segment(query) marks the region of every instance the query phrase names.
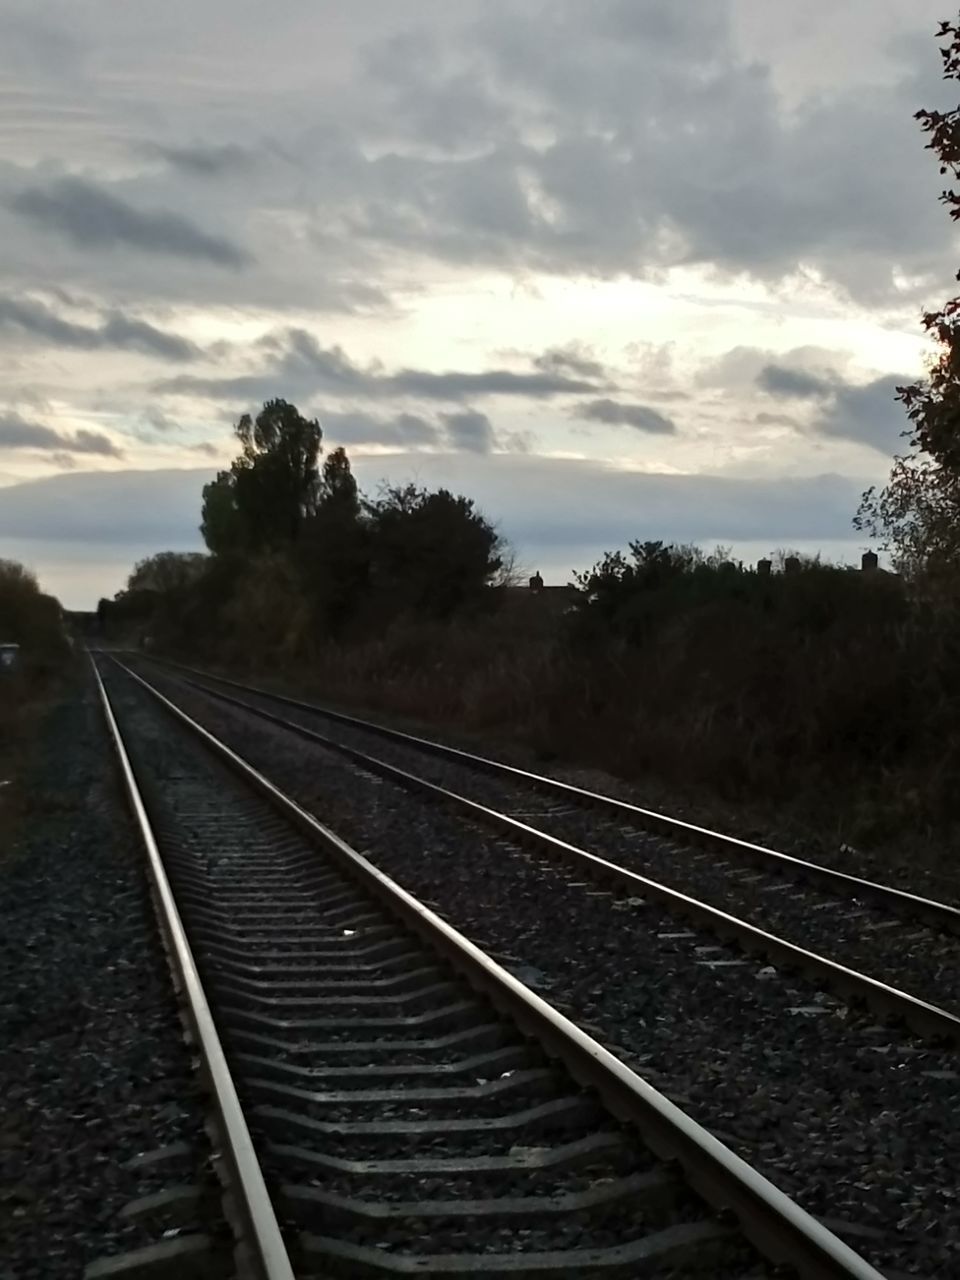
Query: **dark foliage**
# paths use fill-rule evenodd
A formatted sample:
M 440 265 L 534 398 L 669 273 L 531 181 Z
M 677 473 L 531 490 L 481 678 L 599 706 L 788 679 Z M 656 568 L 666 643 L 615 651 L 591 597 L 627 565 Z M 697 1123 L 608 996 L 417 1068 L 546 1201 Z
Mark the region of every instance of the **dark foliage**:
M 335 448 L 318 468 L 321 434 L 319 423 L 304 418 L 294 406 L 278 399 L 267 403 L 255 420 L 245 414 L 235 430 L 242 449 L 230 467 L 204 488 L 202 528 L 211 556 L 163 552 L 136 565 L 125 590 L 99 608 L 101 627 L 110 636 L 198 654 L 225 654 L 246 659 L 309 658 L 326 642 L 380 631 L 398 616 L 449 618 L 478 606 L 490 595 L 488 584 L 502 567 L 501 540 L 470 499 L 411 486 L 384 489 L 374 501 L 360 496 L 345 449 Z
M 952 297 L 940 310 L 925 313 L 922 324 L 937 346 L 927 379 L 898 389 L 898 397 L 905 406 L 911 427 L 905 433 L 908 451 L 896 458 L 886 488 L 866 490 L 854 526 L 878 538 L 894 555 L 898 567 L 922 584 L 932 586 L 937 592 L 956 591 L 960 581 L 960 297 Z M 919 110 L 916 116 L 929 139 L 927 146 L 938 157 L 941 175 L 960 178 L 960 107 L 946 112 Z M 960 81 L 960 23 L 943 22 L 937 35 L 946 42 L 941 49 L 944 79 Z M 960 220 L 960 194 L 948 188 L 940 196 L 954 221 Z
M 201 530 L 208 547 L 216 554 L 238 552 L 254 553 L 276 548 L 297 540 L 305 521 L 316 511 L 319 492 L 318 462 L 322 432 L 318 421 L 304 418 L 289 402 L 279 399 L 266 402 L 255 420 L 245 413 L 234 429 L 242 450 L 230 467 L 204 488 Z
M 403 613 L 434 618 L 449 617 L 481 602 L 485 590 L 502 565 L 501 540 L 470 499 L 454 495 L 442 488 L 434 493 L 411 485 L 383 489 L 376 501 L 365 504 L 371 539 L 371 581 L 380 601 L 389 615 Z

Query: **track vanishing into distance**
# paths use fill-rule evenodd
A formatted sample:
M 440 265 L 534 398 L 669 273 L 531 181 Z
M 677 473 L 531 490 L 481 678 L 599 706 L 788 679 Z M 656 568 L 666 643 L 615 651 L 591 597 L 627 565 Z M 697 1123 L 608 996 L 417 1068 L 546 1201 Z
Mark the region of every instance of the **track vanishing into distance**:
M 342 752 L 362 768 L 433 798 L 528 844 L 549 857 L 572 862 L 584 874 L 630 894 L 656 898 L 684 918 L 776 964 L 798 968 L 847 1000 L 862 1001 L 881 1016 L 901 1018 L 922 1036 L 960 1044 L 960 908 L 752 844 L 559 781 L 314 704 L 165 662 L 195 687 L 326 748 Z M 705 955 L 702 963 L 723 965 L 737 962 Z
M 648 1084 L 301 807 L 141 677 L 102 657 L 98 659 L 104 708 L 148 857 L 161 921 L 214 1101 L 241 1241 L 255 1274 L 277 1280 L 313 1275 L 479 1277 L 760 1277 L 780 1263 L 800 1277 L 874 1278 L 880 1274 Z

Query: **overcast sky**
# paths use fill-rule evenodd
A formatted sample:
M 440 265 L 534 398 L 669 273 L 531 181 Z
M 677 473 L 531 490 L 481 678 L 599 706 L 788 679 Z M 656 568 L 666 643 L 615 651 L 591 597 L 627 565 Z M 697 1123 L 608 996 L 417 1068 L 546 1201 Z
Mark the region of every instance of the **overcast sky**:
M 232 457 L 231 423 L 276 395 L 321 418 L 326 446 L 345 445 L 367 490 L 384 480 L 451 485 L 476 498 L 516 546 L 521 563 L 556 583 L 635 536 L 725 543 L 749 558 L 786 545 L 855 561 L 861 548 L 849 525 L 861 489 L 884 478 L 905 421 L 892 389 L 923 372 L 922 310 L 946 298 L 959 257 L 955 230 L 937 200 L 942 182 L 913 115 L 920 106 L 956 105 L 941 79 L 935 27 L 953 13 L 943 0 L 809 0 L 791 7 L 760 0 L 224 0 L 164 4 L 4 0 L 0 20 L 0 555 L 25 560 L 69 607 L 90 607 L 120 587 L 133 560 L 154 550 L 197 548 L 200 486 Z

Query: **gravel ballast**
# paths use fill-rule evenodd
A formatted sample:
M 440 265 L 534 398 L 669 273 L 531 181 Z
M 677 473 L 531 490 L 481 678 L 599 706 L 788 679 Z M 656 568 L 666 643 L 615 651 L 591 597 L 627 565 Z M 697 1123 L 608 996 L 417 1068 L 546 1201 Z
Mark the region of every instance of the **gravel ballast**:
M 0 1130 L 0 1269 L 3 1280 L 75 1280 L 89 1264 L 105 1256 L 187 1238 L 194 1231 L 210 1232 L 217 1247 L 230 1245 L 220 1217 L 218 1185 L 210 1169 L 203 1102 L 186 1045 L 146 885 L 138 838 L 127 816 L 93 684 L 85 671 L 48 718 L 34 770 L 27 780 L 28 812 L 0 868 L 0 1094 L 4 1102 Z M 202 1211 L 160 1213 L 151 1221 L 125 1221 L 120 1210 L 136 1199 L 182 1185 L 198 1185 L 204 1196 Z M 182 1144 L 164 1160 L 129 1167 L 131 1159 L 173 1144 Z
M 623 1056 L 646 1077 L 880 1267 L 918 1275 L 948 1275 L 960 1265 L 960 1065 L 955 1052 L 934 1049 L 851 1010 L 806 981 L 775 972 L 672 918 L 656 904 L 615 902 L 608 893 L 355 767 L 340 757 L 181 686 L 175 699 L 362 852 Z M 174 682 L 157 678 L 169 693 Z
M 484 1190 L 463 1166 L 460 1194 L 442 1168 L 368 1173 L 367 1161 L 449 1158 L 468 1163 L 482 1155 L 508 1161 L 518 1143 L 545 1152 L 599 1136 L 618 1137 L 619 1126 L 593 1099 L 482 1000 L 389 915 L 375 896 L 342 872 L 176 725 L 136 687 L 108 673 L 111 696 L 168 865 L 228 1046 L 255 1140 L 281 1138 L 343 1162 L 334 1174 L 269 1142 L 258 1148 L 283 1221 L 318 1231 L 339 1248 L 366 1248 L 411 1261 L 448 1254 L 507 1254 L 513 1260 L 544 1251 L 622 1248 L 667 1228 L 724 1226 L 697 1200 L 681 1190 L 661 1207 L 643 1206 L 631 1195 L 565 1212 L 542 1212 L 559 1195 L 603 1192 L 625 1174 L 649 1174 L 663 1167 L 644 1146 L 629 1142 L 613 1159 L 555 1173 L 548 1167 L 493 1171 Z M 470 1023 L 515 1055 L 499 1066 L 461 1062 L 463 1049 L 436 1047 L 405 1020 L 428 1011 L 443 1017 L 445 1007 L 460 1032 Z M 404 993 L 376 989 L 379 981 L 345 972 L 354 942 L 336 943 L 341 934 L 356 935 L 362 953 L 374 938 L 398 941 L 413 954 L 402 969 Z M 269 967 L 251 983 L 211 952 L 210 944 L 226 944 L 251 961 L 282 949 L 297 978 L 271 976 Z M 758 1276 L 754 1252 L 732 1233 L 718 1246 L 710 1276 Z M 457 1068 L 449 1082 L 441 1072 L 416 1082 L 397 1075 L 397 1044 L 416 1044 L 423 1061 Z M 367 1220 L 323 1198 L 339 1191 L 355 1203 L 394 1201 L 390 1212 Z M 378 1079 L 348 1085 L 351 1069 L 361 1072 L 380 1037 L 383 1047 L 372 1052 Z M 347 948 L 333 968 L 309 955 L 335 943 Z M 505 1196 L 534 1198 L 523 1215 L 502 1214 Z M 675 1270 L 664 1257 L 658 1276 L 690 1274 L 680 1257 Z M 318 1274 L 329 1275 L 329 1255 L 318 1249 Z M 337 920 L 325 927 L 324 908 L 332 901 Z M 310 1077 L 333 1066 L 338 1079 Z M 550 1274 L 594 1274 L 558 1266 Z M 540 1124 L 524 1118 L 530 1110 L 544 1112 Z M 267 1037 L 258 1043 L 245 1038 L 252 1028 Z M 331 1033 L 344 1053 L 329 1053 Z M 461 1200 L 458 1213 L 445 1211 L 451 1200 Z M 490 1213 L 479 1212 L 477 1202 L 488 1199 Z
M 303 687 L 302 678 L 271 672 L 220 672 L 223 676 L 368 720 L 563 781 L 775 849 L 855 875 L 884 882 L 904 890 L 960 906 L 960 874 L 952 840 L 920 829 L 855 848 L 816 812 L 799 814 L 794 806 L 778 806 L 762 798 L 727 801 L 704 787 L 678 786 L 651 773 L 637 781 L 540 751 L 497 730 L 465 729 L 451 723 L 410 719 L 374 705 L 340 704 L 337 691 Z
M 633 827 L 628 814 L 609 815 L 598 809 L 584 808 L 562 796 L 559 800 L 527 786 L 309 712 L 254 696 L 244 699 L 348 746 L 520 820 L 572 844 L 735 915 L 796 944 L 951 1011 L 960 1011 L 960 939 L 954 934 L 925 925 L 868 898 L 853 899 L 847 889 L 813 884 L 791 869 L 770 870 L 732 854 L 725 858 L 710 850 L 698 850 Z

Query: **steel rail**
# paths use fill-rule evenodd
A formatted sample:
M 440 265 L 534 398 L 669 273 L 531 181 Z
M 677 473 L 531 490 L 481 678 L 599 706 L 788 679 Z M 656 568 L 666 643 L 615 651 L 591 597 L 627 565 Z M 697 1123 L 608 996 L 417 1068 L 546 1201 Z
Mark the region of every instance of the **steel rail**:
M 211 696 L 242 709 L 346 757 L 371 772 L 465 812 L 478 821 L 502 831 L 513 840 L 559 857 L 626 893 L 656 899 L 672 911 L 728 941 L 735 941 L 745 952 L 759 954 L 785 968 L 795 968 L 821 982 L 850 1002 L 861 1001 L 883 1017 L 902 1020 L 925 1039 L 960 1043 L 960 1017 L 904 991 L 802 947 L 709 904 L 567 842 L 526 823 L 393 765 L 250 703 L 217 690 L 203 690 Z
M 154 904 L 174 980 L 198 1046 L 203 1069 L 209 1083 L 217 1117 L 219 1133 L 232 1176 L 227 1189 L 235 1196 L 241 1219 L 240 1243 L 249 1252 L 258 1280 L 295 1280 L 293 1271 L 215 1023 L 164 865 L 113 708 L 95 660 L 91 657 L 91 663 L 108 730 L 119 763 L 127 799 L 145 847 Z
M 270 699 L 382 737 L 402 745 L 553 794 L 584 807 L 603 809 L 632 821 L 636 825 L 691 845 L 741 858 L 755 865 L 766 865 L 830 887 L 847 891 L 851 897 L 876 901 L 937 928 L 960 935 L 960 908 L 948 904 L 842 871 L 642 807 L 615 797 L 609 796 L 375 722 L 175 662 L 149 654 L 150 660 L 250 694 Z
M 744 1234 L 768 1261 L 791 1268 L 801 1280 L 882 1280 L 881 1273 L 728 1148 L 597 1042 L 505 970 L 443 919 L 420 902 L 277 787 L 271 781 L 137 673 L 115 658 L 115 662 L 168 712 L 343 869 L 377 897 L 384 907 L 454 967 L 470 984 L 564 1064 L 581 1085 L 596 1089 L 608 1108 L 621 1119 L 635 1126 L 644 1142 L 661 1158 L 679 1162 L 691 1186 L 714 1208 L 735 1218 Z

